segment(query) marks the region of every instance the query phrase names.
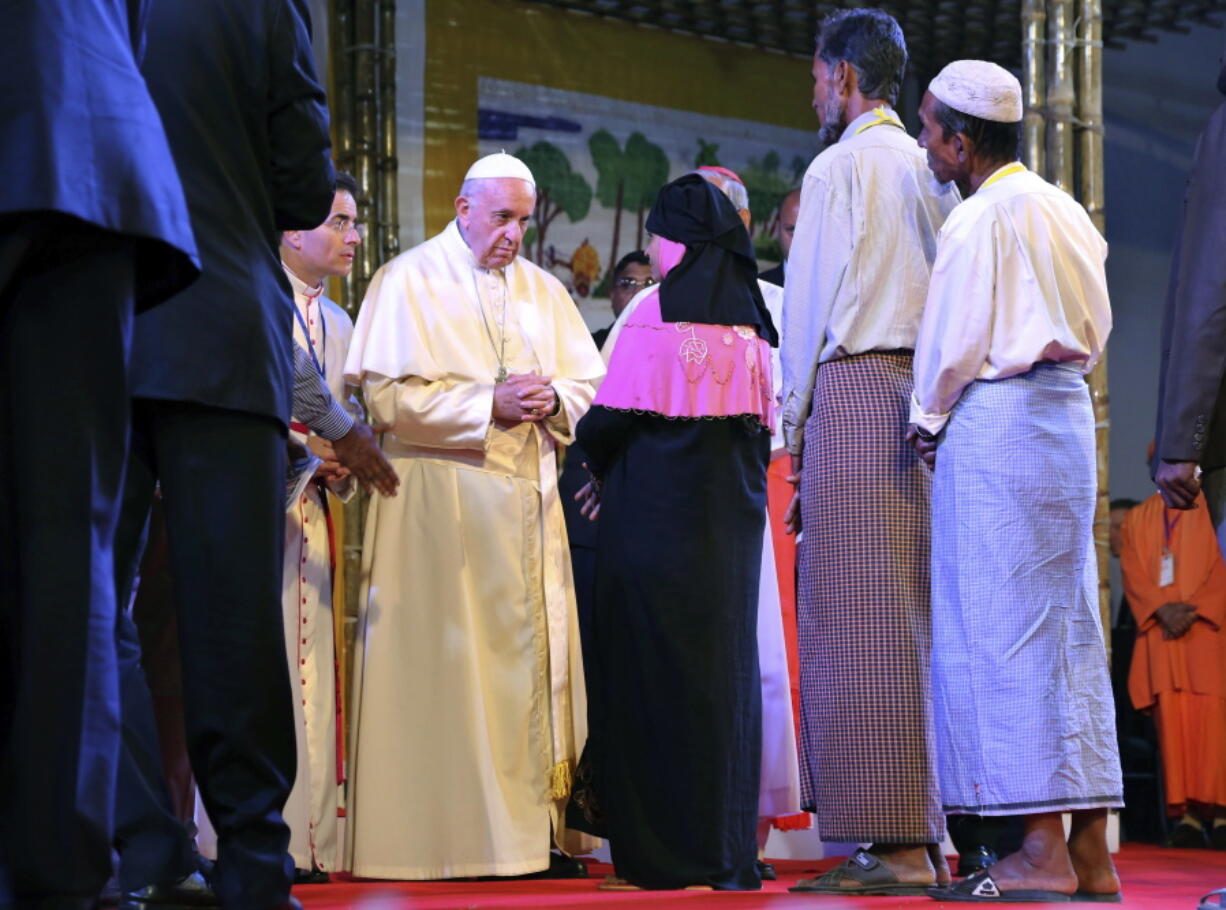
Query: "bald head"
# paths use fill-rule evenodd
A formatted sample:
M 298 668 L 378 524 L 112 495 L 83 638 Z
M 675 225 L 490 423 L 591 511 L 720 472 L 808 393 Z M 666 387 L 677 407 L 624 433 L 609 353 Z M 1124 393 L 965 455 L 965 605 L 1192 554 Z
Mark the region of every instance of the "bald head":
M 739 178 L 726 171 L 706 168 L 699 168 L 693 172 L 718 188 L 731 202 L 748 230 L 751 224 L 751 215 L 747 190 Z
M 789 257 L 799 209 L 801 190 L 797 188 L 789 192 L 780 203 L 778 219 L 776 229 L 776 237 L 780 247 L 782 259 L 786 261 Z

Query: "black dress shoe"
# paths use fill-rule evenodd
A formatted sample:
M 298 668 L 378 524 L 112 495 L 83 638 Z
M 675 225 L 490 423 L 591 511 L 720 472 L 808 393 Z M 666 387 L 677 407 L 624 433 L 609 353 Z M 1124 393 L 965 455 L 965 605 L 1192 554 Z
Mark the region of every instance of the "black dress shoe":
M 1166 843 L 1166 847 L 1179 848 L 1206 849 L 1210 846 L 1205 830 L 1185 822 L 1179 822 L 1172 830 Z
M 99 896 L 98 901 L 98 907 L 109 908 L 117 906 L 122 896 L 116 878 L 112 877 L 107 882 Z M 0 901 L 0 907 L 7 905 Z
M 177 883 L 150 885 L 124 894 L 119 903 L 119 910 L 178 910 L 178 908 L 211 908 L 220 906 L 219 900 L 199 872 L 194 872 Z
M 957 869 L 955 875 L 965 878 L 983 871 L 998 861 L 998 855 L 986 845 L 980 845 L 969 851 L 959 854 Z
M 207 858 L 197 852 L 194 857 L 197 871 L 203 876 L 206 882 L 211 882 L 211 879 L 215 865 L 215 861 Z
M 777 875 L 775 867 L 770 863 L 763 860 L 756 860 L 756 868 L 760 878 L 764 881 L 777 881 Z
M 295 869 L 293 882 L 294 886 L 305 885 L 327 884 L 330 880 L 329 874 L 321 870 L 312 868 L 311 870 Z

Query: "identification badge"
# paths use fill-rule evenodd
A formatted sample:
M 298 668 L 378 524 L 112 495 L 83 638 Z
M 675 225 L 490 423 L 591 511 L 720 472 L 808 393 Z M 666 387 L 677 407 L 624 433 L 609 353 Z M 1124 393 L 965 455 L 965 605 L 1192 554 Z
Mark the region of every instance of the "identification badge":
M 1164 552 L 1160 559 L 1159 587 L 1166 587 L 1174 584 L 1175 578 L 1175 566 L 1173 553 L 1169 552 Z

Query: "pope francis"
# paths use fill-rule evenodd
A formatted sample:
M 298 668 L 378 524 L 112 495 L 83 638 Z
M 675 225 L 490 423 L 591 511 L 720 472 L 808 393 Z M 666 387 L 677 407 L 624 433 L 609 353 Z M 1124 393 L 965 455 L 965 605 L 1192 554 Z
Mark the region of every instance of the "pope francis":
M 593 844 L 563 825 L 572 772 L 586 737 L 586 710 L 572 579 L 556 474 L 557 446 L 571 442 L 574 427 L 589 406 L 605 367 L 575 306 L 559 280 L 517 255 L 535 206 L 535 181 L 526 165 L 500 152 L 478 160 L 469 170 L 455 204 L 457 217 L 437 236 L 389 261 L 373 277 L 357 321 L 345 368 L 346 380 L 361 385 L 374 422 L 392 426 L 382 444 L 402 483 L 401 496 L 372 501 L 366 524 L 362 604 L 355 657 L 349 836 L 350 867 L 356 876 L 408 879 L 527 874 L 567 866 L 549 847 L 576 854 Z

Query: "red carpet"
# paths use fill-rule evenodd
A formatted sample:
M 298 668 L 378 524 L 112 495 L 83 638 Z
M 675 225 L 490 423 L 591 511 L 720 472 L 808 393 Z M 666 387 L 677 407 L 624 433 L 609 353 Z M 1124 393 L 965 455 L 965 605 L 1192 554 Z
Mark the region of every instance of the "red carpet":
M 609 866 L 591 864 L 592 879 L 548 882 L 431 883 L 373 882 L 346 882 L 300 887 L 294 893 L 308 910 L 354 907 L 366 910 L 483 910 L 487 908 L 585 908 L 593 906 L 647 908 L 653 909 L 718 907 L 722 910 L 756 910 L 760 908 L 818 908 L 822 910 L 959 907 L 968 905 L 937 902 L 928 898 L 851 898 L 790 894 L 786 891 L 795 881 L 836 864 L 837 859 L 816 862 L 784 861 L 777 864 L 781 881 L 766 884 L 761 892 L 603 892 L 595 889 L 601 877 L 610 871 Z M 1109 906 L 1142 910 L 1194 910 L 1201 895 L 1226 883 L 1226 852 L 1163 849 L 1155 846 L 1125 844 L 1116 861 L 1124 884 L 1124 903 Z

